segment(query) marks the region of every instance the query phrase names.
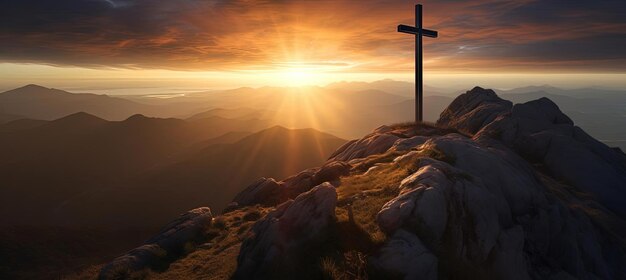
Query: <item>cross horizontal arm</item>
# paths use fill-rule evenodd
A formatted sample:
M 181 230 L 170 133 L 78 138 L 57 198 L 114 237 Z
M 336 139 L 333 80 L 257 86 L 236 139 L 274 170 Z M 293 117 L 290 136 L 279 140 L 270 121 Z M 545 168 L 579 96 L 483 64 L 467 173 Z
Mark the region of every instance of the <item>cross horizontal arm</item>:
M 403 25 L 398 25 L 397 31 L 399 32 L 417 35 L 419 34 L 419 29 L 415 27 L 411 26 Z M 426 29 L 422 29 L 422 35 L 426 37 L 437 38 L 438 36 L 438 32 L 436 31 Z

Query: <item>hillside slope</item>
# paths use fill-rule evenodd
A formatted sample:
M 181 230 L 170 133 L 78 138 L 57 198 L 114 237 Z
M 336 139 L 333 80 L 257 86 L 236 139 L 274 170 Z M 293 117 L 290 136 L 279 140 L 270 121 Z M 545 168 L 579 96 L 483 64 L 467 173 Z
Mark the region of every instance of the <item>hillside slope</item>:
M 192 278 L 215 279 L 366 279 L 572 279 L 624 279 L 626 275 L 626 207 L 626 155 L 619 150 L 610 148 L 587 135 L 546 98 L 515 105 L 498 97 L 493 91 L 476 88 L 457 98 L 442 114 L 436 126 L 421 124 L 383 126 L 361 139 L 350 141 L 337 150 L 323 167 L 307 170 L 281 181 L 263 178 L 236 196 L 224 214 L 211 213 L 208 209 L 196 209 L 166 227 L 163 232 L 136 249 L 104 266 L 99 273 L 100 280 L 136 277 L 152 279 Z
M 211 205 L 215 210 L 225 207 L 232 197 L 260 176 L 286 177 L 295 171 L 322 164 L 331 153 L 346 141 L 334 136 L 310 129 L 292 130 L 280 127 L 264 129 L 265 123 L 257 120 L 230 120 L 217 117 L 189 120 L 146 118 L 138 114 L 122 122 L 110 122 L 85 113 L 79 113 L 54 121 L 38 121 L 20 120 L 0 127 L 0 208 L 0 260 L 0 279 L 51 279 L 89 265 L 103 262 L 131 248 L 181 211 L 201 205 Z M 241 135 L 204 139 L 218 135 L 230 135 L 229 130 L 253 130 Z

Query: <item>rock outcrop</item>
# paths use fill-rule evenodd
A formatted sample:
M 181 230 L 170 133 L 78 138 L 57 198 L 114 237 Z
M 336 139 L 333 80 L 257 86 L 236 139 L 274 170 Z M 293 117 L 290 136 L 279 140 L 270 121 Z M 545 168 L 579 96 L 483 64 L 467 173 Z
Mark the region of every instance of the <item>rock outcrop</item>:
M 228 212 L 243 206 L 248 206 L 258 204 L 268 206 L 275 206 L 310 190 L 315 186 L 327 182 L 338 184 L 339 177 L 348 175 L 352 166 L 346 162 L 338 161 L 330 161 L 320 168 L 314 168 L 303 171 L 282 181 L 278 182 L 272 178 L 261 178 L 250 185 L 237 195 L 233 201 L 225 211 Z
M 330 233 L 331 228 L 335 222 L 335 210 L 337 199 L 336 188 L 328 183 L 323 183 L 308 192 L 301 194 L 294 200 L 290 200 L 280 205 L 254 226 L 251 231 L 251 236 L 243 242 L 238 259 L 238 266 L 233 278 L 238 279 L 295 279 L 300 277 L 299 273 L 306 273 L 309 269 L 307 256 L 314 256 L 324 244 Z
M 109 279 L 124 279 L 132 277 L 132 273 L 148 268 L 155 270 L 160 270 L 167 267 L 168 263 L 186 253 L 187 247 L 195 243 L 201 243 L 205 235 L 205 231 L 211 223 L 213 217 L 211 211 L 208 207 L 202 207 L 187 212 L 163 228 L 158 234 L 146 241 L 144 245 L 130 251 L 124 255 L 117 258 L 102 268 L 98 278 L 102 280 Z
M 474 139 L 480 142 L 486 139 L 495 139 L 517 152 L 531 162 L 540 164 L 549 171 L 551 176 L 574 186 L 584 192 L 591 194 L 605 206 L 623 217 L 626 217 L 626 170 L 626 156 L 596 140 L 574 125 L 571 119 L 561 112 L 556 104 L 546 98 L 539 99 L 510 107 L 510 102 L 499 98 L 492 91 L 475 88 L 455 100 L 443 114 L 437 125 L 449 126 L 475 134 Z M 462 100 L 466 103 L 456 102 Z

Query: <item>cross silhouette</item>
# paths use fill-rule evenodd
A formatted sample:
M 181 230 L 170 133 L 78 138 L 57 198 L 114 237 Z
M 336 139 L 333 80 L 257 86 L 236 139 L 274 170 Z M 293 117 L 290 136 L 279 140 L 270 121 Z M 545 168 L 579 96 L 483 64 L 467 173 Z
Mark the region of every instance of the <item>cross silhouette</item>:
M 438 32 L 422 28 L 422 5 L 420 4 L 415 5 L 416 26 L 398 25 L 397 30 L 399 32 L 411 34 L 415 35 L 416 42 L 415 49 L 416 47 L 415 62 L 415 96 L 416 94 L 415 103 L 415 121 L 420 123 L 423 119 L 423 69 L 422 36 L 434 38 L 438 38 Z

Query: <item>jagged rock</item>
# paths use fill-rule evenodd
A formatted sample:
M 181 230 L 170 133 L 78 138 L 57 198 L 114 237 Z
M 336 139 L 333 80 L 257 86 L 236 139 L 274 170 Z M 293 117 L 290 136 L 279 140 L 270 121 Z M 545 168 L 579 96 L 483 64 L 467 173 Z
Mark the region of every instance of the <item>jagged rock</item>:
M 313 179 L 313 184 L 316 185 L 320 184 L 324 182 L 329 182 L 333 183 L 333 182 L 338 180 L 341 176 L 345 176 L 350 174 L 351 164 L 341 161 L 331 161 L 322 166 L 320 170 L 314 174 Z
M 606 206 L 623 217 L 626 217 L 626 180 L 626 157 L 591 137 L 578 127 L 574 126 L 572 121 L 559 110 L 558 106 L 548 99 L 543 98 L 522 104 L 517 104 L 511 108 L 492 91 L 476 88 L 456 99 L 444 113 L 438 123 L 473 133 L 479 142 L 487 138 L 497 139 L 529 160 L 543 164 L 548 171 L 558 179 L 568 182 L 583 192 L 590 193 Z M 456 104 L 457 100 L 472 104 L 464 107 Z M 487 118 L 476 118 L 476 116 L 491 116 Z M 495 110 L 493 104 L 499 104 Z M 467 111 L 468 106 L 474 109 Z
M 264 218 L 258 221 L 251 230 L 251 235 L 243 242 L 238 259 L 238 266 L 233 278 L 238 279 L 292 279 L 300 277 L 299 273 L 303 273 L 311 268 L 305 266 L 309 256 L 314 257 L 314 252 L 318 252 L 329 236 L 331 227 L 335 224 L 335 208 L 337 201 L 337 196 L 334 186 L 328 183 L 324 183 L 301 195 L 294 200 L 290 200 L 282 204 Z
M 404 230 L 397 230 L 394 234 L 379 251 L 377 255 L 369 259 L 370 262 L 378 277 L 382 279 L 430 279 L 434 280 L 437 279 L 437 259 L 423 244 L 417 236 Z
M 287 195 L 282 192 L 282 183 L 277 182 L 272 178 L 261 178 L 250 185 L 237 195 L 233 201 L 238 206 L 246 206 L 258 204 L 266 205 L 270 206 L 279 204 L 287 199 Z
M 313 184 L 313 179 L 316 173 L 320 169 L 316 168 L 312 168 L 303 171 L 293 176 L 287 178 L 283 181 L 286 192 L 290 192 L 290 198 L 294 198 L 301 193 L 309 191 L 312 187 L 317 186 Z
M 442 113 L 437 123 L 438 126 L 453 127 L 459 130 L 473 135 L 485 125 L 491 122 L 504 113 L 510 111 L 512 106 L 512 102 L 499 98 L 493 90 L 476 87 L 457 97 Z
M 288 178 L 283 181 L 285 190 L 289 194 L 289 198 L 293 198 L 302 193 L 308 191 L 313 187 L 325 182 L 335 183 L 342 176 L 348 175 L 352 165 L 342 161 L 330 161 L 320 168 L 307 169 L 294 176 Z
M 456 134 L 451 134 L 443 137 L 433 138 L 422 147 L 426 149 L 434 149 L 440 151 L 453 161 L 452 164 L 458 169 L 479 179 L 483 185 L 492 193 L 501 198 L 494 202 L 497 207 L 500 222 L 507 225 L 511 225 L 511 216 L 527 214 L 546 201 L 543 195 L 543 188 L 535 175 L 532 166 L 506 147 L 496 142 L 487 142 L 480 144 L 467 137 Z
M 206 228 L 211 224 L 212 218 L 211 210 L 207 207 L 203 207 L 194 209 L 184 214 L 166 226 L 156 235 L 148 240 L 144 245 L 130 251 L 124 255 L 117 258 L 103 267 L 99 275 L 98 279 L 127 279 L 132 273 L 146 268 L 159 269 L 165 266 L 179 256 L 185 253 L 187 244 L 202 242 Z
M 296 197 L 300 194 L 308 191 L 315 186 L 325 182 L 328 182 L 337 184 L 340 177 L 349 174 L 351 168 L 350 164 L 340 161 L 330 161 L 320 168 L 314 168 L 303 171 L 280 182 L 276 182 L 273 178 L 261 178 L 250 185 L 237 195 L 231 204 L 225 209 L 225 213 L 243 206 L 247 206 L 259 204 L 266 206 L 275 206 L 288 200 Z

